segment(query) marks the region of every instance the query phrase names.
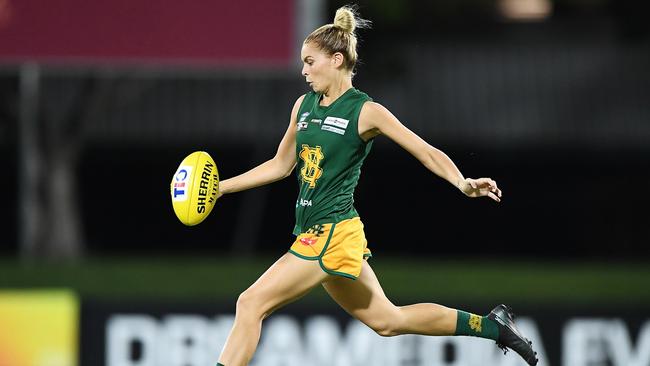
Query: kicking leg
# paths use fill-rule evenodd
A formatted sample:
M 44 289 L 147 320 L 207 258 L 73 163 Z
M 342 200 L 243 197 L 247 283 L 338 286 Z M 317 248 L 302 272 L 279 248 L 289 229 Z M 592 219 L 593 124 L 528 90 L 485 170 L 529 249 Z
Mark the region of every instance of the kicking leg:
M 537 361 L 535 354 L 527 339 L 522 336 L 515 327 L 510 310 L 502 305 L 496 308 L 487 316 L 480 316 L 432 303 L 423 303 L 404 306 L 395 306 L 385 295 L 377 278 L 369 264 L 364 261 L 361 276 L 355 281 L 339 278 L 323 283 L 325 289 L 335 301 L 351 315 L 367 325 L 382 336 L 393 336 L 401 334 L 417 334 L 437 336 L 463 335 L 480 337 L 495 340 L 498 344 L 512 348 L 518 353 L 531 365 L 535 365 Z
M 335 301 L 352 316 L 361 321 L 382 336 L 392 336 L 402 334 L 444 335 L 453 335 L 456 329 L 457 315 L 457 310 L 436 304 L 425 303 L 403 306 L 395 306 L 386 296 L 377 278 L 369 264 L 364 261 L 360 277 L 355 281 L 342 278 L 335 278 L 330 281 L 323 283 L 324 288 Z
M 272 265 L 259 279 L 240 295 L 237 301 L 235 320 L 219 359 L 219 363 L 226 366 L 242 366 L 248 363 L 256 350 L 260 335 L 262 320 L 267 317 L 276 309 L 299 298 L 307 293 L 314 287 L 329 277 L 320 267 L 317 261 L 308 261 L 287 253 Z

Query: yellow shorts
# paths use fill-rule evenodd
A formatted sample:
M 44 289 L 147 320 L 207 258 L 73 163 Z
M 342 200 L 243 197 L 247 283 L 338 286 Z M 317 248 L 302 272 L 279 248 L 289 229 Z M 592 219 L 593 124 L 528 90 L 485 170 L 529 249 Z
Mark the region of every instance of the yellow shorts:
M 367 241 L 363 230 L 364 226 L 359 217 L 355 217 L 335 223 L 319 224 L 313 226 L 305 232 L 297 236 L 289 251 L 298 257 L 309 260 L 318 260 L 322 269 L 329 274 L 355 279 L 360 276 L 363 260 L 372 256 L 370 251 L 367 247 Z

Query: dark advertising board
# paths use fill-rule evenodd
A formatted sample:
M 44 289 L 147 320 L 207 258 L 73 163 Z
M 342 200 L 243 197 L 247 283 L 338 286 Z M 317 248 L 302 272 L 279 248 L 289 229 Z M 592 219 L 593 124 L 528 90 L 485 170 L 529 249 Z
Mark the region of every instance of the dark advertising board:
M 335 307 L 313 307 L 307 304 L 294 304 L 266 319 L 257 352 L 251 364 L 259 366 L 347 365 L 354 366 L 377 365 L 430 366 L 522 366 L 526 364 L 510 351 L 505 357 L 492 341 L 471 337 L 431 337 L 415 335 L 405 335 L 388 338 L 382 337 Z M 86 302 L 82 314 L 81 345 L 81 364 L 102 366 L 182 366 L 215 365 L 234 319 L 231 308 L 220 304 L 192 305 L 170 304 L 132 304 L 126 305 Z M 645 309 L 609 310 L 554 308 L 521 309 L 517 322 L 522 331 L 531 338 L 540 356 L 539 366 L 650 366 L 650 317 Z

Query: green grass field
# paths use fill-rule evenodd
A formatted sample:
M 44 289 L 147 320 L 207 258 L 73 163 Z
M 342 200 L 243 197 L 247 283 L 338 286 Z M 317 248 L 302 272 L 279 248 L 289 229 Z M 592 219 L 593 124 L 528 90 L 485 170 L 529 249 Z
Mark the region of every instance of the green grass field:
M 451 261 L 388 259 L 371 259 L 371 263 L 389 297 L 396 302 L 423 301 L 450 303 L 476 302 L 481 303 L 505 302 L 516 303 L 587 305 L 611 305 L 642 306 L 650 305 L 650 263 L 614 263 L 529 262 L 515 261 L 496 262 L 483 260 Z M 77 264 L 20 263 L 14 260 L 0 259 L 0 289 L 35 288 L 68 288 L 74 290 L 83 298 L 134 300 L 159 299 L 185 301 L 233 300 L 275 260 L 270 258 L 241 259 L 233 258 L 162 258 L 153 259 L 121 258 L 90 259 Z M 316 290 L 306 297 L 310 300 L 318 301 L 327 296 L 323 290 Z

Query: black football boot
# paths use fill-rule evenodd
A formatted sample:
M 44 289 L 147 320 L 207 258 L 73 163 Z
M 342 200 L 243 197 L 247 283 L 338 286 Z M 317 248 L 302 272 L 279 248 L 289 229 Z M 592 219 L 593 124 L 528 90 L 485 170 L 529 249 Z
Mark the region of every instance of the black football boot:
M 537 354 L 532 347 L 532 342 L 522 335 L 515 325 L 514 320 L 514 315 L 510 307 L 502 304 L 494 308 L 487 317 L 498 324 L 499 332 L 499 336 L 497 342 L 497 346 L 503 350 L 505 355 L 510 348 L 522 357 L 530 366 L 534 366 L 538 363 Z

